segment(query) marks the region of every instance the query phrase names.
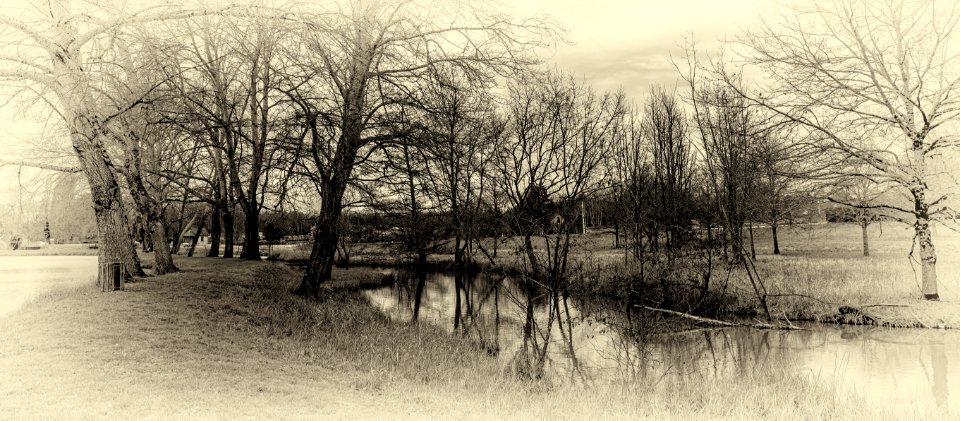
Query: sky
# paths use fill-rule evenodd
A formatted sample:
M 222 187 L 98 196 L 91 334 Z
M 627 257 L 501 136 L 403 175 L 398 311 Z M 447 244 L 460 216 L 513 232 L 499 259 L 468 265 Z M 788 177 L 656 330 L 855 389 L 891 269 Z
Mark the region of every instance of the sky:
M 737 0 L 715 1 L 685 0 L 659 1 L 587 0 L 517 0 L 507 4 L 517 16 L 539 13 L 549 14 L 568 31 L 566 38 L 571 43 L 558 46 L 551 61 L 561 68 L 581 75 L 597 89 L 612 90 L 622 87 L 629 97 L 639 101 L 652 84 L 672 85 L 677 82 L 678 73 L 671 62 L 671 55 L 679 57 L 684 39 L 691 36 L 703 48 L 715 47 L 722 38 L 735 36 L 740 29 L 755 22 L 769 0 Z
M 677 82 L 677 73 L 670 60 L 671 54 L 675 56 L 680 52 L 684 38 L 692 35 L 699 45 L 707 48 L 717 45 L 717 40 L 735 35 L 741 27 L 755 22 L 766 0 L 732 0 L 718 1 L 684 0 L 631 1 L 615 0 L 500 0 L 500 9 L 518 18 L 539 14 L 548 15 L 567 31 L 565 42 L 543 53 L 549 57 L 546 63 L 577 75 L 598 90 L 614 90 L 622 88 L 632 100 L 639 101 L 652 84 L 671 86 Z M 24 117 L 7 104 L 0 107 L 0 156 L 7 158 L 15 157 L 17 150 L 27 148 L 30 142 L 46 137 L 40 123 L 34 119 L 56 119 L 52 113 L 34 112 L 32 117 Z M 18 192 L 17 168 L 0 168 L 0 202 Z M 12 10 L 21 0 L 0 0 L 0 13 Z M 27 177 L 32 172 L 25 169 Z M 1 105 L 7 98 L 0 98 Z

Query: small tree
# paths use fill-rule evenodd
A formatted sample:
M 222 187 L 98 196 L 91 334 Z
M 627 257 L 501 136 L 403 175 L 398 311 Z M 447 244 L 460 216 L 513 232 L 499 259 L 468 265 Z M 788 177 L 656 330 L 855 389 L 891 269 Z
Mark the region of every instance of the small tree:
M 872 223 L 884 217 L 883 207 L 882 203 L 890 203 L 890 199 L 885 197 L 892 186 L 881 184 L 865 175 L 852 177 L 842 180 L 829 191 L 828 200 L 843 206 L 849 211 L 850 218 L 860 226 L 862 235 L 863 256 L 870 256 L 868 228 Z

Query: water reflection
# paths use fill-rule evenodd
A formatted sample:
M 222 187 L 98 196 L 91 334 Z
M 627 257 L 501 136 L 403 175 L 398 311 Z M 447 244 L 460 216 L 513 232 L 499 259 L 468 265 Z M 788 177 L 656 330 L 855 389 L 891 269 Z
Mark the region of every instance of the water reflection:
M 685 382 L 706 379 L 724 380 L 772 372 L 790 372 L 815 378 L 841 391 L 851 391 L 869 400 L 939 407 L 954 414 L 960 413 L 960 401 L 949 389 L 960 377 L 957 353 L 947 350 L 960 348 L 960 331 L 900 330 L 865 327 L 836 327 L 818 324 L 804 331 L 757 330 L 742 328 L 693 330 L 663 335 L 661 315 L 631 311 L 625 306 L 609 302 L 584 301 L 520 283 L 508 277 L 487 275 L 463 276 L 429 273 L 421 281 L 368 291 L 368 298 L 394 319 L 409 321 L 414 319 L 416 291 L 420 289 L 419 320 L 444 326 L 453 334 L 472 335 L 486 350 L 524 374 L 543 374 L 576 382 L 615 382 L 629 385 L 641 382 Z
M 97 256 L 0 256 L 0 317 L 13 313 L 32 298 L 43 292 L 52 289 L 92 283 L 97 273 Z

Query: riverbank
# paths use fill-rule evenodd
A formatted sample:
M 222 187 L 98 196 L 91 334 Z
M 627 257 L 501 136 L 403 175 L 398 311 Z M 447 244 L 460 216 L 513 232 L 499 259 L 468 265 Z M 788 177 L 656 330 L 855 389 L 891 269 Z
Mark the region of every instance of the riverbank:
M 440 417 L 446 419 L 773 419 L 939 419 L 935 411 L 903 405 L 868 405 L 854 395 L 836 393 L 838 385 L 824 384 L 815 373 L 803 375 L 775 373 L 747 376 L 732 384 L 708 380 L 681 384 L 641 380 L 628 384 L 582 384 L 550 379 L 534 382 L 517 380 L 509 366 L 479 350 L 476 344 L 428 326 L 392 322 L 364 300 L 356 287 L 382 275 L 370 269 L 335 270 L 339 288 L 326 288 L 317 304 L 290 295 L 287 290 L 298 281 L 298 273 L 279 264 L 203 258 L 178 258 L 181 273 L 139 280 L 122 292 L 100 293 L 91 285 L 44 295 L 0 321 L 0 372 L 5 376 L 0 385 L 0 409 L 8 419 L 117 418 L 158 419 L 317 419 L 419 419 Z
M 871 256 L 863 256 L 861 228 L 855 224 L 831 224 L 781 226 L 779 238 L 781 255 L 772 255 L 770 229 L 757 227 L 754 233 L 757 253 L 756 266 L 768 295 L 767 301 L 771 316 L 783 322 L 809 321 L 822 323 L 867 324 L 907 328 L 960 328 L 960 233 L 941 228 L 936 234 L 939 259 L 938 268 L 941 301 L 936 302 L 922 301 L 919 286 L 919 265 L 907 257 L 912 239 L 912 228 L 896 224 L 873 224 L 868 231 Z M 574 235 L 571 262 L 583 268 L 583 275 L 572 286 L 583 294 L 622 299 L 626 290 L 644 290 L 647 296 L 656 296 L 665 276 L 647 276 L 648 280 L 638 283 L 629 277 L 638 269 L 625 255 L 628 250 L 613 247 L 612 230 L 589 231 L 586 236 Z M 714 263 L 710 302 L 704 308 L 692 309 L 699 299 L 697 276 L 683 273 L 665 281 L 673 286 L 669 291 L 659 291 L 663 295 L 674 295 L 668 300 L 654 298 L 643 304 L 656 307 L 665 304 L 667 309 L 726 319 L 753 319 L 764 313 L 750 282 L 742 268 L 736 267 L 729 275 L 720 261 Z M 391 266 L 398 264 L 400 258 L 396 251 L 379 244 L 358 245 L 350 261 L 357 265 Z M 510 269 L 523 266 L 517 257 L 509 253 L 510 248 L 502 244 L 496 261 L 498 267 Z M 430 268 L 439 272 L 453 267 L 453 254 L 436 253 L 429 257 Z M 276 250 L 273 257 L 282 260 L 306 259 L 308 248 L 287 247 Z M 488 270 L 492 267 L 486 257 L 476 255 L 475 264 L 481 269 Z
M 16 250 L 4 249 L 0 249 L 0 256 L 96 256 L 99 250 L 94 245 L 86 244 L 52 244 L 37 248 L 23 248 Z

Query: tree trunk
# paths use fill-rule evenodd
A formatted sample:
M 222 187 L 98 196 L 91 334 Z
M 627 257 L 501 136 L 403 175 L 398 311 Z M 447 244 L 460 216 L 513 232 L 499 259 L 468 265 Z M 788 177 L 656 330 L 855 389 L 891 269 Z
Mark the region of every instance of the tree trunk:
M 455 235 L 454 250 L 454 266 L 455 270 L 460 270 L 463 265 L 463 247 L 461 247 L 462 241 L 462 237 L 461 232 L 459 228 Z
M 295 293 L 317 298 L 320 283 L 330 279 L 335 256 L 338 231 L 336 222 L 332 221 L 336 216 L 322 212 L 315 222 L 313 230 L 314 234 L 313 244 L 309 261 L 303 278 Z
M 250 200 L 245 213 L 244 234 L 245 235 L 243 247 L 240 258 L 247 260 L 261 260 L 259 249 L 259 208 L 258 203 L 254 200 Z
M 530 275 L 535 279 L 540 279 L 539 264 L 535 254 L 532 242 L 532 237 L 529 233 L 524 236 L 524 247 L 530 267 L 529 270 Z
M 168 243 L 168 247 L 170 247 L 172 254 L 179 254 L 179 250 L 181 246 L 182 236 L 183 233 L 186 228 L 186 226 L 183 220 L 183 216 L 181 216 L 178 226 L 173 229 L 173 234 L 174 235 L 170 236 L 165 233 L 163 237 Z
M 128 186 L 138 212 L 142 215 L 152 238 L 152 249 L 154 253 L 154 275 L 161 275 L 178 271 L 172 257 L 172 252 L 166 236 L 166 230 L 160 210 L 160 205 L 148 192 L 141 174 L 140 154 L 138 146 L 134 145 L 127 150 L 131 157 L 125 172 Z M 132 139 L 128 142 L 137 142 Z
M 349 169 L 342 169 L 334 178 L 323 183 L 322 190 L 322 202 L 320 214 L 315 221 L 313 229 L 314 239 L 310 259 L 304 276 L 300 284 L 296 289 L 296 293 L 316 298 L 319 291 L 319 284 L 330 279 L 334 262 L 339 231 L 339 221 L 342 211 L 342 200 L 346 187 L 347 179 L 352 168 L 352 157 Z
M 619 250 L 620 246 L 620 225 L 618 217 L 614 222 L 614 248 Z
M 750 247 L 751 259 L 756 259 L 755 243 L 754 239 L 754 235 L 752 221 L 751 221 L 749 222 L 748 223 L 748 228 L 750 240 Z
M 92 108 L 101 102 L 95 100 L 89 77 L 80 63 L 80 46 L 73 43 L 77 40 L 77 30 L 68 3 L 61 1 L 48 3 L 50 16 L 57 24 L 43 30 L 50 31 L 55 45 L 43 45 L 52 60 L 51 77 L 55 82 L 46 87 L 58 98 L 60 113 L 69 131 L 72 146 L 89 186 L 99 234 L 98 261 L 101 267 L 110 262 L 123 262 L 125 270 L 124 277 L 145 276 L 130 231 L 128 217 L 116 176 L 117 170 L 101 140 L 103 129 L 101 116 Z
M 455 290 L 456 294 L 455 303 L 455 311 L 453 327 L 455 333 L 463 333 L 461 318 L 462 308 L 461 289 L 463 288 L 462 279 L 462 270 L 457 269 L 454 276 L 455 282 Z
M 313 229 L 314 239 L 310 260 L 303 278 L 295 293 L 317 298 L 320 283 L 330 279 L 334 262 L 339 231 L 339 223 L 343 208 L 343 197 L 355 163 L 359 149 L 363 145 L 362 132 L 362 115 L 352 106 L 346 106 L 353 115 L 345 126 L 337 149 L 329 168 L 329 175 L 321 181 L 321 205 L 320 214 L 315 221 Z M 316 128 L 316 121 L 312 121 L 311 131 L 315 142 L 320 142 L 321 137 Z M 356 99 L 358 105 L 360 100 Z
M 773 240 L 773 255 L 779 255 L 781 254 L 779 246 L 778 233 L 778 224 L 775 223 L 771 224 L 771 228 Z
M 207 254 L 207 257 L 219 257 L 220 242 L 220 238 L 222 234 L 222 226 L 221 224 L 222 212 L 219 206 L 214 206 L 213 215 L 211 219 L 210 248 Z
M 223 258 L 234 258 L 235 229 L 235 221 L 234 214 L 231 204 L 223 210 L 224 247 Z
M 125 269 L 124 277 L 145 276 L 131 236 L 129 234 L 127 214 L 121 199 L 120 189 L 114 172 L 102 147 L 91 140 L 92 136 L 74 132 L 71 137 L 83 170 L 89 184 L 97 225 L 99 237 L 98 261 L 101 266 L 111 262 L 123 262 Z
M 194 253 L 195 249 L 203 230 L 206 217 L 204 214 L 197 222 L 197 227 L 195 231 L 189 248 L 187 254 L 188 257 L 192 257 Z
M 865 219 L 860 222 L 862 233 L 863 256 L 870 256 L 868 237 L 868 224 Z
M 238 177 L 235 182 L 237 196 L 244 207 L 245 220 L 244 229 L 245 233 L 243 249 L 240 258 L 247 260 L 261 261 L 259 246 L 260 246 L 259 229 L 260 203 L 258 199 L 259 186 L 264 162 L 264 155 L 269 132 L 268 117 L 269 113 L 270 69 L 269 58 L 263 56 L 263 61 L 258 68 L 257 64 L 261 57 L 253 59 L 254 65 L 249 75 L 250 91 L 249 103 L 250 111 L 250 140 L 252 147 L 246 193 L 241 189 Z M 235 167 L 231 165 L 231 178 L 237 176 Z M 262 91 L 258 89 L 262 77 Z M 258 93 L 262 93 L 262 98 L 258 100 Z
M 416 270 L 417 282 L 415 291 L 415 295 L 413 316 L 413 320 L 416 321 L 419 319 L 419 315 L 423 291 L 425 287 L 426 275 L 426 254 L 424 250 L 419 250 L 418 255 L 417 262 L 415 266 Z
M 915 228 L 916 240 L 920 247 L 920 251 L 922 286 L 922 290 L 923 298 L 927 300 L 939 300 L 938 287 L 938 282 L 936 270 L 937 257 L 933 242 L 930 228 L 929 213 L 929 205 L 925 199 L 926 187 L 923 185 L 918 185 L 911 189 L 915 200 L 915 213 L 916 217 Z

